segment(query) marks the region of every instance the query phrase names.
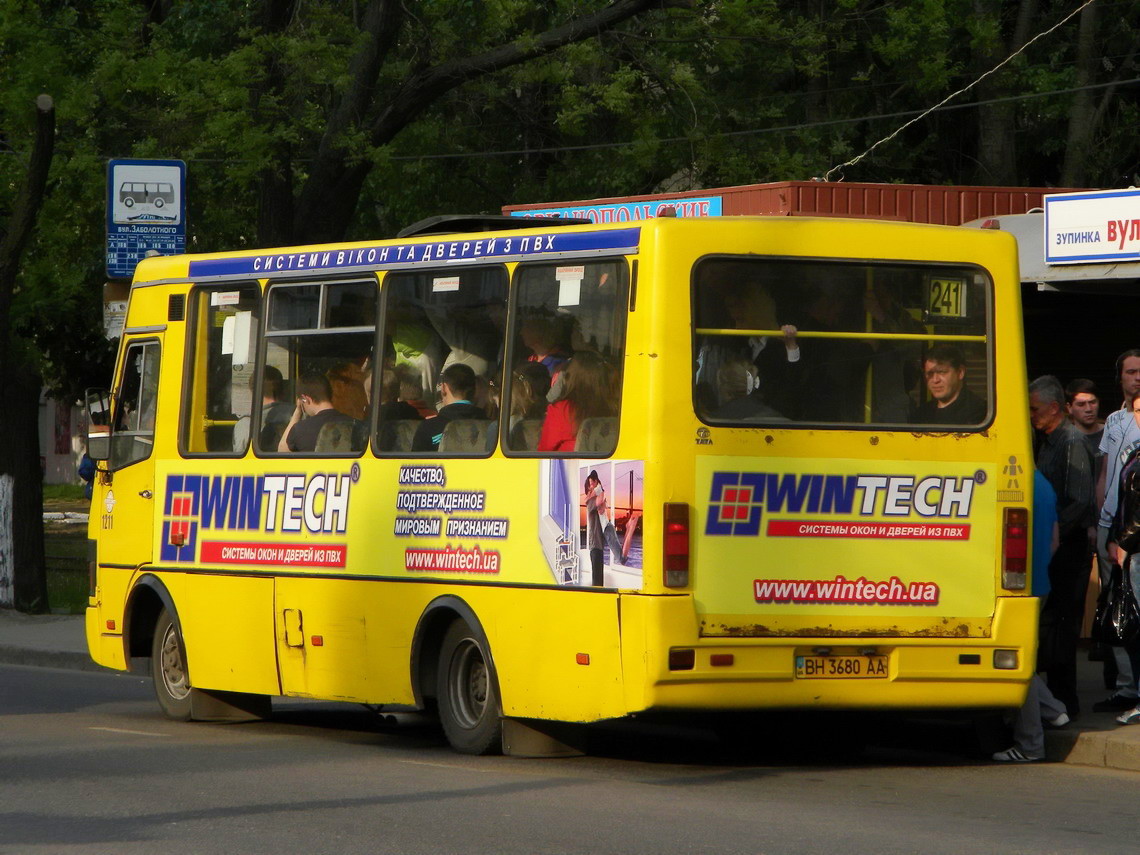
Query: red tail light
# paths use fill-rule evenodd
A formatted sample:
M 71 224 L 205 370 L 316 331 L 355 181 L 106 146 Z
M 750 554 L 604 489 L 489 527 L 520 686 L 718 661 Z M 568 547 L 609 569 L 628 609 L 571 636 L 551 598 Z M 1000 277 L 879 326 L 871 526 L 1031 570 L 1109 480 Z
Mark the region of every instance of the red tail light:
M 664 566 L 663 579 L 664 587 L 683 587 L 689 585 L 689 549 L 690 545 L 689 528 L 690 513 L 688 503 L 664 503 L 664 539 L 663 562 Z
M 1027 585 L 1027 572 L 1029 525 L 1029 516 L 1026 508 L 1005 508 L 1004 513 L 1002 543 L 1002 586 L 1010 590 L 1024 590 Z

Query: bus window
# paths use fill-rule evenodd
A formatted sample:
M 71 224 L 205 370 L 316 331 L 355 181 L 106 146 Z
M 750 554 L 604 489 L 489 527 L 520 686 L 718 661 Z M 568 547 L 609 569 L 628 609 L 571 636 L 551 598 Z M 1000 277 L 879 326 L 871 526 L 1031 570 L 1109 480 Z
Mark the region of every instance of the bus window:
M 829 262 L 718 257 L 705 259 L 694 268 L 693 295 L 696 324 L 694 402 L 698 414 L 707 424 L 803 424 L 907 430 L 975 430 L 987 423 L 991 409 L 991 360 L 988 338 L 991 287 L 989 278 L 977 268 L 912 264 Z
M 485 456 L 494 450 L 500 404 L 499 395 L 508 284 L 505 268 L 495 267 L 435 270 L 389 274 L 384 281 L 385 322 L 380 365 L 377 447 L 381 453 L 439 453 L 451 456 Z
M 257 394 L 255 360 L 259 310 L 258 288 L 250 284 L 213 286 L 195 289 L 190 296 L 189 373 L 185 389 L 182 430 L 182 453 L 243 454 L 248 444 L 254 399 Z
M 327 455 L 358 455 L 367 447 L 368 389 L 366 384 L 375 337 L 376 285 L 373 280 L 271 285 L 269 290 L 264 365 L 280 374 L 292 410 L 303 396 L 309 408 L 304 419 L 316 418 L 295 435 L 259 433 L 258 452 L 272 454 L 282 450 L 282 443 L 289 451 Z
M 113 471 L 150 457 L 153 447 L 157 402 L 160 350 L 157 342 L 151 341 L 131 344 L 126 354 L 121 384 L 119 390 L 109 465 Z
M 510 371 L 507 387 L 509 410 L 506 446 L 512 452 L 572 452 L 580 456 L 605 457 L 614 453 L 617 442 L 628 284 L 625 262 L 605 261 L 571 265 L 541 264 L 521 265 L 516 272 L 516 293 Z

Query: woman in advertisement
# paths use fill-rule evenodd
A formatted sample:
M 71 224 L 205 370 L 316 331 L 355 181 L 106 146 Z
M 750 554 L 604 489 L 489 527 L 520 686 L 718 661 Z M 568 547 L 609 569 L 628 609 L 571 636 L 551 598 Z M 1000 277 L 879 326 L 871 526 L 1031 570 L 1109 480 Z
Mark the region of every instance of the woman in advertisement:
M 591 470 L 585 481 L 587 516 L 587 539 L 596 580 L 598 576 L 598 569 L 603 563 L 603 545 L 609 548 L 612 561 L 617 564 L 625 564 L 625 557 L 610 513 L 606 494 L 596 470 Z M 599 531 L 598 545 L 596 558 L 593 544 L 589 543 L 595 518 Z M 596 586 L 602 582 L 595 581 Z

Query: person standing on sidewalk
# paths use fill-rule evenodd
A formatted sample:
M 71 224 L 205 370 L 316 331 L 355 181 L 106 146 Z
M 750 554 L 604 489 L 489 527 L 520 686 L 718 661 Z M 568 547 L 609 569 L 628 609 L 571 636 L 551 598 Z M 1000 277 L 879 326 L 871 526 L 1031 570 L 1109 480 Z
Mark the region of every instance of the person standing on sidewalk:
M 1066 418 L 1064 389 L 1056 377 L 1046 375 L 1030 383 L 1030 416 L 1034 428 L 1044 434 L 1037 455 L 1037 466 L 1056 491 L 1059 543 L 1048 568 L 1051 591 L 1040 618 L 1053 634 L 1050 660 L 1046 670 L 1048 687 L 1065 706 L 1073 720 L 1080 713 L 1076 687 L 1076 650 L 1083 616 L 1097 521 L 1095 505 L 1095 472 L 1093 455 L 1081 432 Z
M 1118 488 L 1121 468 L 1133 450 L 1140 445 L 1140 432 L 1132 413 L 1131 401 L 1140 390 L 1140 349 L 1128 349 L 1119 355 L 1116 362 L 1116 374 L 1122 389 L 1123 403 L 1120 409 L 1107 416 L 1099 449 L 1101 453 L 1097 493 L 1100 507 L 1096 545 L 1098 560 L 1101 565 L 1101 585 L 1108 584 L 1107 571 L 1116 560 L 1115 549 L 1109 542 L 1109 532 L 1114 520 L 1118 504 Z M 1117 668 L 1116 689 L 1113 695 L 1092 705 L 1095 712 L 1125 712 L 1138 706 L 1137 676 L 1133 673 L 1129 653 L 1122 647 L 1113 647 L 1112 652 Z
M 1045 759 L 1044 727 L 1058 728 L 1066 726 L 1070 720 L 1065 707 L 1052 693 L 1039 674 L 1034 673 L 1029 684 L 1025 703 L 1013 714 L 1013 746 L 992 755 L 993 761 L 1010 763 L 1030 762 Z M 1048 566 L 1059 541 L 1056 507 L 1056 495 L 1051 485 L 1039 470 L 1035 470 L 1032 527 L 1033 560 L 1032 567 L 1032 594 L 1044 603 L 1049 593 Z
M 1132 450 L 1122 461 L 1119 477 L 1115 485 L 1116 509 L 1113 523 L 1107 539 L 1110 551 L 1129 575 L 1130 582 L 1134 587 L 1140 580 L 1140 564 L 1133 560 L 1136 550 L 1135 537 L 1140 519 L 1140 492 L 1137 488 L 1136 474 L 1140 465 L 1140 451 Z M 1129 657 L 1133 674 L 1140 673 L 1140 643 L 1134 641 L 1123 646 Z M 1123 713 L 1115 719 L 1121 724 L 1140 723 L 1140 703 Z M 1140 391 L 1128 403 L 1128 410 L 1136 427 L 1140 428 Z

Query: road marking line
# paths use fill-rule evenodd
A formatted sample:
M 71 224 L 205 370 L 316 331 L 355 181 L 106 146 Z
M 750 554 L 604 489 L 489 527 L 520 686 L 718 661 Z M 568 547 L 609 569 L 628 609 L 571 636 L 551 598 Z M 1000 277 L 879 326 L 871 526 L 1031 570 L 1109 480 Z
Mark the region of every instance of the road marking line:
M 164 735 L 160 733 L 148 732 L 110 727 L 92 726 L 89 729 L 114 733 L 145 736 L 154 736 L 159 737 Z
M 466 771 L 475 771 L 475 767 L 453 764 L 437 763 L 420 761 L 402 760 L 400 763 L 411 765 L 450 769 L 456 769 Z

